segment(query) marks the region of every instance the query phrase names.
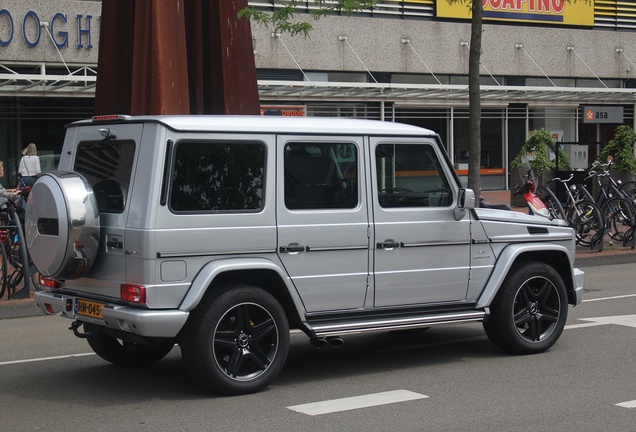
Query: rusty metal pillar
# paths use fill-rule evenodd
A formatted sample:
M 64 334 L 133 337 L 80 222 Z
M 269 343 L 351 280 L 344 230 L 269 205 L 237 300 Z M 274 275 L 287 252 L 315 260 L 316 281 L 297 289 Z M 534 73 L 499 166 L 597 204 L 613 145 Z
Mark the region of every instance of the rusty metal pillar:
M 260 114 L 260 109 L 250 23 L 237 18 L 238 11 L 247 6 L 247 0 L 208 1 L 204 0 L 103 0 L 95 110 L 95 114 L 129 113 L 134 114 Z
M 135 11 L 134 46 L 133 50 L 132 87 L 131 114 L 189 114 L 187 63 L 184 8 L 182 0 L 137 0 Z
M 132 71 L 135 2 L 130 0 L 103 0 L 102 9 L 98 59 L 98 76 L 95 97 L 94 114 L 131 114 Z
M 249 20 L 236 18 L 239 11 L 247 6 L 247 0 L 223 0 L 225 1 L 212 2 L 209 21 L 211 54 L 209 58 L 203 57 L 210 69 L 211 85 L 206 94 L 206 112 L 215 113 L 240 114 L 260 114 L 260 104 L 257 83 L 253 44 Z

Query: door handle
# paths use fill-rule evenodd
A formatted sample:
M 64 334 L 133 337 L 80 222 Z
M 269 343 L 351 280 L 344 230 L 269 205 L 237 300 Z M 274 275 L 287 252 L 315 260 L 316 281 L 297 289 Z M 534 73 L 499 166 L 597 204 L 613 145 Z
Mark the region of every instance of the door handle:
M 106 244 L 107 247 L 111 248 L 115 248 L 120 249 L 123 247 L 123 243 L 119 241 L 107 241 Z
M 384 250 L 398 248 L 400 247 L 400 243 L 392 239 L 388 239 L 383 242 L 377 243 L 377 248 L 380 249 L 386 249 Z
M 291 243 L 287 246 L 281 246 L 279 249 L 281 253 L 293 253 L 304 252 L 306 251 L 306 247 L 301 245 L 297 243 Z

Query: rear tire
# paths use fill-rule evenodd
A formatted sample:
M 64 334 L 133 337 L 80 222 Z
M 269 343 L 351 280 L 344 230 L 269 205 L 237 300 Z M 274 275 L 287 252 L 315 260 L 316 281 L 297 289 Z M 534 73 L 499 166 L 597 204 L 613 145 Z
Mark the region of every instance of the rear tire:
M 567 318 L 568 306 L 567 294 L 564 282 L 556 270 L 544 263 L 530 261 L 514 264 L 491 305 L 491 314 L 484 324 L 485 331 L 493 344 L 505 351 L 517 354 L 533 354 L 542 352 L 550 348 L 559 338 L 563 330 Z
M 627 238 L 626 234 L 630 229 L 636 225 L 636 211 L 630 202 L 621 198 L 613 198 L 608 203 L 607 207 L 608 209 L 607 218 L 609 222 L 610 232 L 610 237 L 614 240 L 623 241 Z
M 574 204 L 570 212 L 568 219 L 569 224 L 575 231 L 576 243 L 581 246 L 588 247 L 593 247 L 599 244 L 603 241 L 603 237 L 606 231 L 607 221 L 601 210 L 596 204 L 586 201 L 582 201 Z
M 97 332 L 96 335 L 87 338 L 87 342 L 96 354 L 103 359 L 118 366 L 146 366 L 157 362 L 164 358 L 174 347 L 174 343 L 152 344 L 146 344 L 122 341 L 99 330 L 98 326 L 88 323 L 84 323 L 84 329 L 86 333 Z
M 636 181 L 630 181 L 623 183 L 620 187 L 620 191 L 624 193 L 627 197 L 631 198 L 631 200 L 629 200 L 632 204 L 636 206 Z
M 542 201 L 544 202 L 549 211 L 552 218 L 553 219 L 567 220 L 565 212 L 562 205 L 556 196 L 549 188 L 544 186 L 540 186 L 537 190 L 537 194 Z
M 285 363 L 289 349 L 289 326 L 283 309 L 274 297 L 262 289 L 249 285 L 232 284 L 222 288 L 213 295 L 206 296 L 192 314 L 184 331 L 181 344 L 183 358 L 189 371 L 193 377 L 215 391 L 226 394 L 235 395 L 257 392 L 267 386 L 278 375 Z

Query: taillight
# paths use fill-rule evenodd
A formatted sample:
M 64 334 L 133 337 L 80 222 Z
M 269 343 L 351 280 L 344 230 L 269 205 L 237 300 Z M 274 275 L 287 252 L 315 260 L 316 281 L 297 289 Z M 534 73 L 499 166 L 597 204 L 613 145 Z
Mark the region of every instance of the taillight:
M 129 302 L 138 303 L 146 303 L 146 288 L 145 286 L 130 284 L 121 284 L 120 292 L 120 296 L 122 300 Z
M 61 285 L 59 281 L 53 279 L 47 278 L 39 274 L 38 281 L 38 282 L 41 287 L 52 288 L 50 289 L 59 288 Z
M 130 115 L 97 115 L 99 116 L 94 116 L 92 117 L 92 121 L 96 122 L 105 121 L 122 120 L 126 120 L 130 119 Z

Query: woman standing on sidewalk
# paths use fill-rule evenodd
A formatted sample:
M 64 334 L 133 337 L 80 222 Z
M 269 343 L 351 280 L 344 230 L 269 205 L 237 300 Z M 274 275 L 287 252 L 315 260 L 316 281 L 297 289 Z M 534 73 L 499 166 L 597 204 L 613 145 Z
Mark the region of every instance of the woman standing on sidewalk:
M 18 172 L 20 180 L 18 186 L 20 189 L 26 186 L 32 186 L 41 170 L 39 157 L 37 155 L 37 148 L 34 143 L 30 143 L 23 151 L 23 156 L 20 161 Z

